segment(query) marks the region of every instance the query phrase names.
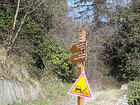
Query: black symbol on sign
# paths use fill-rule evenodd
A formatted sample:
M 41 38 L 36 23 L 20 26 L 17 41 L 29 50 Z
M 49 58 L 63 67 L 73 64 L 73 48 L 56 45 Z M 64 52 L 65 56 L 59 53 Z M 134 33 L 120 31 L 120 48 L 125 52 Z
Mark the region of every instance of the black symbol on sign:
M 85 88 L 82 92 L 82 94 L 88 95 L 89 93 L 88 94 L 88 90 L 85 86 Z
M 75 91 L 75 92 L 80 93 L 81 93 L 81 87 L 80 86 L 76 86 Z
M 85 88 L 82 92 L 81 87 L 82 86 L 76 86 L 75 91 L 73 92 L 80 93 L 85 95 L 89 95 L 88 90 L 85 86 Z

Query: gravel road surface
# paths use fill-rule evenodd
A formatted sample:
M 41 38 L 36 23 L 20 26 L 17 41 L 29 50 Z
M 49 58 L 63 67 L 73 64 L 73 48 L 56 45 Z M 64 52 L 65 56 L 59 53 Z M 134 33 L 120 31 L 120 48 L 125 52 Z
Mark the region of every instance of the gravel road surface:
M 85 99 L 84 102 L 85 104 L 83 105 L 128 105 L 127 102 L 126 98 L 126 94 L 125 90 L 113 89 L 112 90 L 108 90 L 102 91 L 93 92 L 93 99 Z M 77 105 L 77 96 L 72 96 L 68 101 L 62 104 L 63 105 Z

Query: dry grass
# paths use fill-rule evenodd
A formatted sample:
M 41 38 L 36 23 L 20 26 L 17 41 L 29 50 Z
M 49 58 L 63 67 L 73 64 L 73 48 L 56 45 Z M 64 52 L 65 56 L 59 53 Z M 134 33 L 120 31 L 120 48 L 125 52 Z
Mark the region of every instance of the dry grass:
M 25 83 L 28 83 L 39 87 L 39 84 L 31 78 L 27 70 L 23 61 L 18 57 L 13 55 L 8 57 L 7 57 L 5 48 L 1 46 L 0 47 L 0 79 L 5 79 L 17 81 Z
M 7 79 L 11 80 L 18 81 L 25 83 L 34 85 L 39 87 L 39 89 L 41 89 L 40 97 L 39 99 L 34 101 L 24 102 L 20 104 L 15 104 L 18 105 L 60 105 L 63 101 L 67 100 L 68 96 L 67 94 L 72 85 L 71 83 L 64 83 L 55 76 L 50 72 L 47 72 L 45 76 L 44 77 L 40 82 L 40 87 L 39 85 L 36 81 L 31 78 L 25 66 L 25 65 L 22 60 L 18 57 L 13 55 L 13 56 L 8 57 L 7 58 L 6 53 L 4 48 L 1 48 L 0 51 L 0 79 Z
M 72 85 L 72 83 L 63 83 L 61 80 L 54 76 L 50 74 L 47 79 L 42 79 L 44 80 L 40 81 L 42 92 L 41 90 L 41 95 L 39 99 L 37 100 L 25 102 L 18 104 L 14 104 L 17 105 L 62 105 L 63 102 L 68 100 L 69 98 L 70 100 L 70 95 L 67 94 Z

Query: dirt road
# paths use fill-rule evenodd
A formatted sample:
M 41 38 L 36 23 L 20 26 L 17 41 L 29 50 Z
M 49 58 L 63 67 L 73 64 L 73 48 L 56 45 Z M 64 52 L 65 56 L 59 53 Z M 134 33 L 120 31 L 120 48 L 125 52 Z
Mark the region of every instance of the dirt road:
M 85 99 L 85 104 L 83 105 L 128 105 L 126 101 L 126 91 L 118 89 L 113 89 L 109 90 L 101 91 L 93 92 L 93 99 Z M 72 98 L 63 104 L 64 105 L 77 105 L 77 98 L 78 97 L 74 96 Z

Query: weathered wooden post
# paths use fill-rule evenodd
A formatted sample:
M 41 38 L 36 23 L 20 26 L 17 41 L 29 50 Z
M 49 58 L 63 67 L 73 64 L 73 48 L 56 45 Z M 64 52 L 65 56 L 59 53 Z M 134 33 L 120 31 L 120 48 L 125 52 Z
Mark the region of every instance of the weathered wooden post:
M 81 61 L 83 62 L 79 62 L 78 69 L 78 76 L 82 75 L 81 74 L 85 69 L 85 61 Z M 86 42 L 86 32 L 83 30 L 79 31 L 81 32 L 80 35 L 80 42 Z M 78 100 L 77 105 L 84 105 L 84 98 L 83 97 L 79 97 L 78 95 L 78 99 L 77 102 Z M 85 50 L 81 51 L 81 53 L 84 52 L 86 53 L 86 44 L 85 46 Z M 86 56 L 87 56 L 87 55 L 86 54 Z
M 78 75 L 79 77 L 72 87 L 69 92 L 69 94 L 76 95 L 78 96 L 77 103 L 77 105 L 84 105 L 84 97 L 88 98 L 92 98 L 92 96 L 87 80 L 84 72 L 85 70 L 85 65 L 86 55 L 87 57 L 86 52 L 86 46 L 87 48 L 86 41 L 86 32 L 83 30 L 79 31 L 81 32 L 79 39 L 80 39 L 79 43 L 72 46 L 73 47 L 69 50 L 73 53 L 79 52 L 79 53 L 73 56 L 72 57 L 70 60 L 72 63 L 79 63 L 78 66 Z

